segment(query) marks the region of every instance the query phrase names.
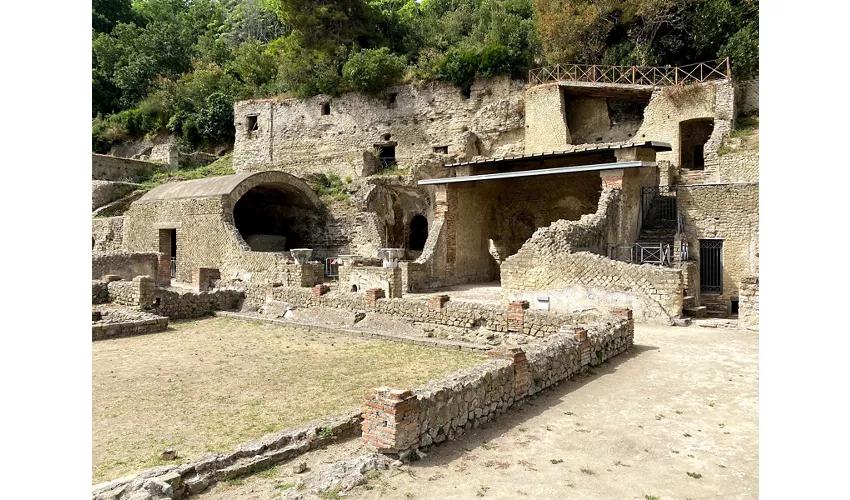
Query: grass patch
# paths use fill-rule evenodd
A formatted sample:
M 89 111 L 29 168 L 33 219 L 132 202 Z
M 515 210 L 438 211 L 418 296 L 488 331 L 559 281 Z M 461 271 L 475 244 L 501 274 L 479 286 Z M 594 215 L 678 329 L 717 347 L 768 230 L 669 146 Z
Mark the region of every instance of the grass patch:
M 371 176 L 383 176 L 402 175 L 406 175 L 409 173 L 409 169 L 404 169 L 398 168 L 397 164 L 393 164 L 386 167 L 381 168 L 375 171 L 375 173 Z
M 645 500 L 659 500 L 659 497 L 654 495 L 645 494 L 644 496 Z
M 182 168 L 172 171 L 165 171 L 155 172 L 150 178 L 141 182 L 143 189 L 149 189 L 166 183 L 227 175 L 231 175 L 235 173 L 232 167 L 233 160 L 232 153 L 223 156 L 212 163 L 205 166 L 186 168 Z
M 687 472 L 687 475 L 695 479 L 699 479 L 703 477 L 702 476 L 700 473 L 692 472 Z
M 318 174 L 313 176 L 308 180 L 311 186 L 325 203 L 332 201 L 350 202 L 350 195 L 346 190 L 345 186 L 351 182 L 350 177 L 343 181 L 338 174 L 332 172 L 325 174 Z
M 165 447 L 175 447 L 181 459 L 166 463 L 175 464 L 208 452 L 230 452 L 240 443 L 321 417 L 360 406 L 364 395 L 377 386 L 414 386 L 480 362 L 487 357 L 476 353 L 442 350 L 400 343 L 371 341 L 341 336 L 317 336 L 311 341 L 302 329 L 279 325 L 257 325 L 221 317 L 173 323 L 167 333 L 92 342 L 92 479 L 94 484 L 145 468 L 165 464 L 159 457 Z
M 594 471 L 587 467 L 583 467 L 579 470 L 583 473 L 587 475 L 594 475 L 595 473 Z

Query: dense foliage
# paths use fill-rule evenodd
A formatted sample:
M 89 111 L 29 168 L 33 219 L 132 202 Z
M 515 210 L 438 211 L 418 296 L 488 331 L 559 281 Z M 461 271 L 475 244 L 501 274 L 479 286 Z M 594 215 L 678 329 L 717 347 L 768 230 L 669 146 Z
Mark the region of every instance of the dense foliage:
M 92 31 L 93 149 L 104 152 L 114 142 L 148 134 L 173 133 L 193 147 L 228 143 L 233 141 L 232 105 L 235 100 L 282 94 L 305 97 L 322 93 L 334 95 L 353 90 L 376 94 L 393 83 L 439 79 L 467 88 L 476 76 L 512 75 L 521 77 L 528 68 L 555 62 L 589 62 L 611 64 L 679 64 L 731 56 L 736 75 L 749 76 L 758 72 L 758 0 L 422 0 L 419 4 L 414 0 L 92 0 Z

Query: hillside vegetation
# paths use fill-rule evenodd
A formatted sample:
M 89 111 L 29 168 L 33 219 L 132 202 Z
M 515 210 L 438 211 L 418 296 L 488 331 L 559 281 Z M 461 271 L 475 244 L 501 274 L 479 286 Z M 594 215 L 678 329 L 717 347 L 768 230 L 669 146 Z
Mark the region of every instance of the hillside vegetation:
M 746 77 L 758 72 L 758 0 L 423 0 L 419 3 L 413 0 L 93 0 L 92 19 L 93 151 L 106 152 L 113 143 L 150 134 L 169 133 L 191 148 L 228 144 L 234 139 L 232 107 L 235 100 L 278 95 L 305 97 L 320 94 L 336 95 L 349 90 L 378 93 L 392 83 L 437 80 L 449 81 L 459 87 L 468 86 L 476 76 L 512 75 L 522 78 L 530 67 L 569 62 L 612 64 L 682 64 L 731 56 L 735 76 Z

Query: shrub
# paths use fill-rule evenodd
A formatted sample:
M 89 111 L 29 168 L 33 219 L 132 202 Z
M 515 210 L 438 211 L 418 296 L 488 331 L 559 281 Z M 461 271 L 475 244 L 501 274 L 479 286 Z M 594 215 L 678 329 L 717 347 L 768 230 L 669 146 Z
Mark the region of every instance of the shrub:
M 478 52 L 470 49 L 462 49 L 452 48 L 444 57 L 437 66 L 436 75 L 439 79 L 452 82 L 456 87 L 466 87 L 471 85 L 479 68 L 479 57 Z
M 401 78 L 406 68 L 406 62 L 404 58 L 392 54 L 387 47 L 373 50 L 363 50 L 359 52 L 352 53 L 342 68 L 343 84 L 347 90 L 353 90 L 371 94 L 376 94 Z
M 516 65 L 515 58 L 511 52 L 506 46 L 498 44 L 494 44 L 485 48 L 481 53 L 479 60 L 479 72 L 481 76 L 488 77 L 504 74 L 508 74 L 512 72 Z

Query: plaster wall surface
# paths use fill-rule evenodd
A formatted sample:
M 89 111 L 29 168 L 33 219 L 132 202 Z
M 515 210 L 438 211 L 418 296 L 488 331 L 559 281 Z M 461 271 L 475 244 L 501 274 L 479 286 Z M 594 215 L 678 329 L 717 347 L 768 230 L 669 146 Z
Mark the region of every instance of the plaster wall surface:
M 570 131 L 567 125 L 564 98 L 560 86 L 556 83 L 531 87 L 525 93 L 525 131 L 524 152 L 529 153 L 565 150 L 572 141 Z

